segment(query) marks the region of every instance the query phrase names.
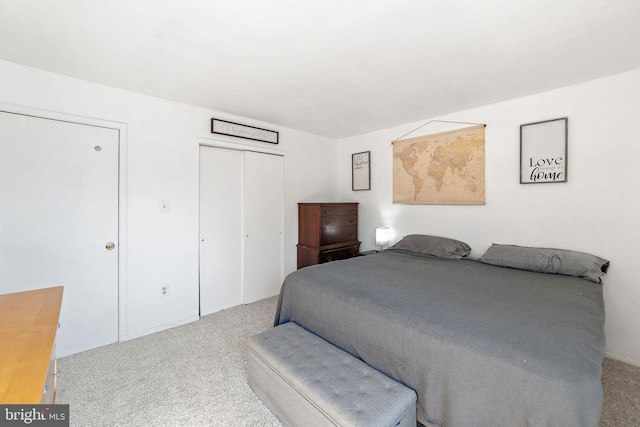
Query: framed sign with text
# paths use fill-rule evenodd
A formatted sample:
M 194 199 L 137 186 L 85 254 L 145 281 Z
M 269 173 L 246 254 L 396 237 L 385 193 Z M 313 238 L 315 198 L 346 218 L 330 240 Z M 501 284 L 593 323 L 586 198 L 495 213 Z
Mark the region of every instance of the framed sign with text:
M 543 183 L 558 183 L 567 181 L 568 117 L 520 125 L 520 184 Z
M 244 125 L 212 118 L 211 121 L 211 133 L 225 135 L 247 139 L 270 143 L 277 144 L 279 143 L 279 132 L 268 130 L 252 126 Z
M 370 180 L 370 151 L 369 151 L 352 154 L 352 191 L 369 190 L 371 189 Z

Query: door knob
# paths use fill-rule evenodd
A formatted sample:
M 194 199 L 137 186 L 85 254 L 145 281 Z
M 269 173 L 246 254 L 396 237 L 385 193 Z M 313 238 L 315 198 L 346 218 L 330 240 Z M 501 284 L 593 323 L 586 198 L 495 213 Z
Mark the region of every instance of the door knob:
M 115 244 L 112 242 L 108 242 L 105 246 L 107 250 L 113 250 L 115 248 Z

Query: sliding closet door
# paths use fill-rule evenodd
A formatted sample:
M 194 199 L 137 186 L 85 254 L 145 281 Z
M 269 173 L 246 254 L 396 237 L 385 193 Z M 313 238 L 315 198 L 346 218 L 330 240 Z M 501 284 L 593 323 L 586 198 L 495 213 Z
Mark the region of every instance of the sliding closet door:
M 200 312 L 201 316 L 244 303 L 248 303 L 276 295 L 279 291 L 282 282 L 283 260 L 283 157 L 277 155 L 210 147 L 200 147 Z
M 242 230 L 243 152 L 209 147 L 200 147 L 200 312 L 201 316 L 242 304 Z
M 244 165 L 244 270 L 243 303 L 248 303 L 276 295 L 279 291 L 282 282 L 283 260 L 283 156 L 249 152 L 245 152 Z

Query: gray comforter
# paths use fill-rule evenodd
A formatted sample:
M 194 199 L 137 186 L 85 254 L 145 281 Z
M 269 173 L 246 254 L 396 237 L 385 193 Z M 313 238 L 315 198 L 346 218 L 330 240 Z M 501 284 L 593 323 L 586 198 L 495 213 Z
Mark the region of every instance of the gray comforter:
M 288 275 L 281 288 L 275 325 L 293 321 L 313 332 L 416 391 L 418 396 L 418 420 L 448 427 L 463 426 L 598 426 L 602 402 L 601 365 L 604 354 L 604 309 L 601 285 L 576 277 L 538 273 L 488 265 L 472 260 L 445 260 L 389 250 L 378 254 L 304 268 Z

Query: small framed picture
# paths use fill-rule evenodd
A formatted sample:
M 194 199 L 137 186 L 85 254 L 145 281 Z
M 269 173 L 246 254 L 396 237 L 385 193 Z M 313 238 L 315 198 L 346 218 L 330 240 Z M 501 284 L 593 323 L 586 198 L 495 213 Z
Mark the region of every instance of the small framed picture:
M 352 154 L 352 191 L 369 190 L 371 189 L 370 184 L 370 151 L 369 151 Z
M 567 163 L 568 117 L 520 125 L 520 184 L 545 183 L 558 183 L 567 181 Z

